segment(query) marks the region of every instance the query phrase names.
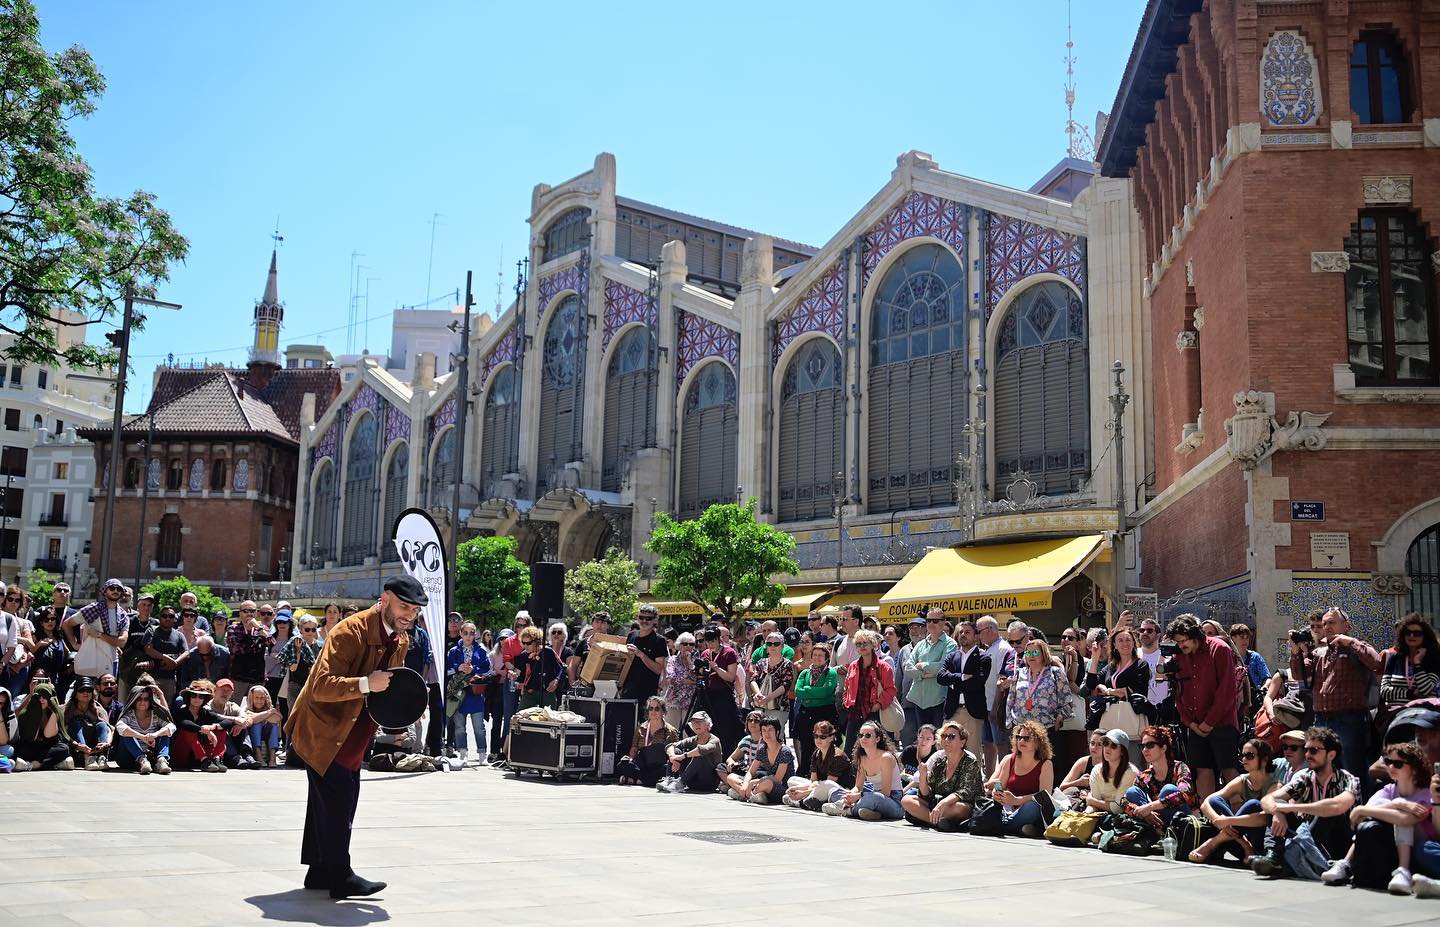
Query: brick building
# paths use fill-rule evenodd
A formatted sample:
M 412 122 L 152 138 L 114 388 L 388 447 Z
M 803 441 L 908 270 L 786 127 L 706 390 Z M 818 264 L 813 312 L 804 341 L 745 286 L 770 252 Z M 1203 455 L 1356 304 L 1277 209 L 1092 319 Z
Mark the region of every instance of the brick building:
M 1436 364 L 1436 226 L 1440 195 L 1440 0 L 1265 2 L 1261 0 L 1149 0 L 1098 156 L 1101 176 L 1131 179 L 1140 219 L 1152 373 L 1153 484 L 1140 499 L 1141 579 L 1176 611 L 1192 609 L 1196 598 L 1243 618 L 1252 608 L 1267 655 L 1310 607 L 1334 603 L 1349 609 L 1364 637 L 1388 642 L 1396 617 L 1411 609 L 1440 614 L 1440 385 Z
M 298 438 L 302 413 L 312 416 L 328 407 L 340 390 L 339 374 L 332 369 L 282 369 L 277 339 L 284 312 L 278 296 L 276 262 L 273 253 L 265 293 L 255 308 L 256 339 L 247 368 L 160 368 L 147 412 L 125 420 L 119 480 L 109 475 L 110 429 L 88 428 L 81 434 L 94 442 L 101 495 L 114 484 L 115 524 L 111 574 L 142 581 L 179 574 L 233 595 L 284 576 L 293 531 L 298 463 Z M 97 514 L 92 532 L 94 549 L 100 550 L 103 519 Z

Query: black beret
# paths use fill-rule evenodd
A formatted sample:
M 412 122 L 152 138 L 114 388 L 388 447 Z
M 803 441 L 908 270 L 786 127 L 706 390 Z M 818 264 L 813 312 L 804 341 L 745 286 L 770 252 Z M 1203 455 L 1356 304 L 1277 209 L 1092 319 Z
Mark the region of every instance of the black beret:
M 424 606 L 428 604 L 429 599 L 422 585 L 411 576 L 402 574 L 392 577 L 386 581 L 383 588 L 402 601 L 409 604 Z

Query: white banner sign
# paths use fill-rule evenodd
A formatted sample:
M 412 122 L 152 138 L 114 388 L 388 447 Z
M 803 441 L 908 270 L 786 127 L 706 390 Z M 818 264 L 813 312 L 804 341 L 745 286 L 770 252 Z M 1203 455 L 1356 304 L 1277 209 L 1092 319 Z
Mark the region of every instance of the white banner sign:
M 419 582 L 427 593 L 429 601 L 420 613 L 429 637 L 436 680 L 443 684 L 446 634 L 446 617 L 449 611 L 446 599 L 447 573 L 446 550 L 435 522 L 425 510 L 412 508 L 401 513 L 394 527 L 394 541 L 402 564 L 408 574 Z

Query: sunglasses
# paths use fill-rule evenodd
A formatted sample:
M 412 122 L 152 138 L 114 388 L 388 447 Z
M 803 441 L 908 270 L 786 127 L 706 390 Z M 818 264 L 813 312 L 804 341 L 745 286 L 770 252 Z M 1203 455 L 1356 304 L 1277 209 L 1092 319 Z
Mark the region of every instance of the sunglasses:
M 1031 657 L 1037 657 L 1041 656 L 1041 652 L 1038 650 L 1026 650 L 1023 655 L 1028 658 Z
M 553 637 L 563 637 L 565 636 L 564 632 L 560 632 L 552 632 L 550 636 Z
M 1142 742 L 1141 745 L 1142 749 L 1147 750 L 1160 748 L 1162 745 L 1157 742 L 1150 741 L 1146 742 Z
M 766 646 L 770 648 L 779 648 L 783 646 L 783 642 L 767 642 Z
M 872 649 L 873 645 L 867 642 L 860 642 L 855 645 L 857 650 L 865 650 Z
M 258 610 L 254 608 L 242 608 L 238 610 L 242 613 L 253 613 Z
M 1140 629 L 1140 633 L 1143 635 L 1152 635 L 1158 633 L 1158 629 L 1145 627 Z
M 1419 628 L 1405 628 L 1404 634 L 1407 638 L 1411 637 L 1415 638 L 1419 638 L 1423 637 L 1423 630 Z
M 1013 739 L 1020 742 L 1029 742 L 1034 740 L 1033 734 L 1028 733 L 1014 734 Z
M 275 613 L 269 610 L 260 610 L 259 614 L 263 616 L 273 616 Z
M 653 712 L 662 712 L 665 710 L 662 708 L 653 706 L 648 709 L 648 711 Z
M 864 732 L 859 735 L 858 739 L 864 740 L 867 739 L 874 739 L 877 735 L 872 732 Z
M 1306 756 L 1310 756 L 1317 755 L 1324 752 L 1322 748 L 1309 746 L 1305 746 L 1303 751 Z
M 1253 760 L 1257 758 L 1258 754 L 1252 751 L 1248 751 L 1246 752 L 1242 752 L 1241 756 L 1242 760 Z
M 314 628 L 305 628 L 301 630 L 303 634 L 316 634 L 318 629 Z
M 1298 746 L 1286 744 L 1282 748 L 1283 752 L 1288 753 L 1293 753 L 1300 752 L 1302 748 Z
M 8 594 L 4 597 L 6 601 L 21 601 L 22 597 L 18 595 Z
M 823 734 L 815 734 L 813 739 L 817 741 L 826 740 L 833 740 L 835 735 Z
M 927 619 L 926 624 L 945 624 L 945 619 Z
M 951 732 L 953 733 L 946 733 L 941 735 L 941 740 L 946 741 L 951 741 L 959 739 L 964 739 L 961 735 Z
M 1398 769 L 1403 768 L 1407 763 L 1403 760 L 1390 757 L 1384 757 L 1383 761 L 1386 766 L 1392 769 Z
M 1108 739 L 1103 739 L 1101 743 L 1102 748 L 1109 749 L 1118 749 L 1119 745 L 1116 743 Z

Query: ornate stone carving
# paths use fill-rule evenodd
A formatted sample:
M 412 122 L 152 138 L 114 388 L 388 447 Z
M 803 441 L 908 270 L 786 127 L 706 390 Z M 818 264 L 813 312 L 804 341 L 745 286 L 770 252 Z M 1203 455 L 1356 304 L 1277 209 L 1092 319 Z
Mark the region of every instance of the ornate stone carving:
M 1297 450 L 1319 451 L 1326 446 L 1327 440 L 1323 427 L 1333 413 L 1290 412 L 1283 423 L 1272 417 L 1274 394 L 1252 390 L 1236 393 L 1233 397 L 1237 413 L 1226 422 L 1227 448 L 1231 457 L 1248 471 L 1278 451 Z
M 1198 332 L 1187 330 L 1181 330 L 1176 337 L 1176 347 L 1177 351 L 1183 352 L 1187 350 L 1198 348 Z
M 1187 286 L 1195 286 L 1195 279 L 1193 259 L 1187 259 L 1185 266 L 1185 274 Z
M 1202 306 L 1197 306 L 1193 315 L 1193 324 L 1197 332 L 1203 330 L 1205 323 L 1205 308 Z
M 1362 178 L 1362 190 L 1365 203 L 1369 205 L 1408 204 L 1412 203 L 1412 177 L 1407 175 L 1386 175 L 1382 176 L 1366 176 Z
M 1395 573 L 1376 573 L 1371 580 L 1373 592 L 1380 595 L 1399 596 L 1408 594 L 1411 588 L 1411 581 L 1406 575 Z
M 1311 253 L 1311 273 L 1320 273 L 1343 272 L 1348 271 L 1350 267 L 1350 258 L 1348 253 L 1344 251 L 1316 251 Z

